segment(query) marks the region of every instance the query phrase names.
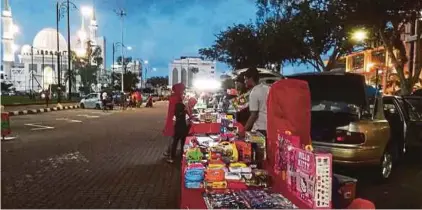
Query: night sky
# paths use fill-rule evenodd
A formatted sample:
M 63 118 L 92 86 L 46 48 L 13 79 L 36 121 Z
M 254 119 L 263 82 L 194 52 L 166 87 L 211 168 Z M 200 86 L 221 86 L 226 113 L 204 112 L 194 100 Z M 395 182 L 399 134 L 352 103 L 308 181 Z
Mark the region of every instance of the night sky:
M 111 66 L 112 54 L 112 42 L 119 42 L 121 37 L 120 18 L 112 11 L 123 7 L 127 14 L 125 21 L 125 44 L 134 48 L 126 54 L 135 58 L 141 58 L 149 61 L 149 67 L 158 69 L 148 74 L 152 76 L 164 76 L 168 74 L 168 63 L 173 59 L 185 55 L 196 56 L 199 48 L 210 46 L 215 39 L 214 35 L 228 26 L 238 23 L 246 23 L 255 20 L 256 9 L 254 0 L 72 0 L 79 8 L 84 5 L 89 6 L 95 5 L 97 21 L 99 26 L 98 35 L 105 36 L 107 41 L 107 67 Z M 43 28 L 50 27 L 55 28 L 55 0 L 10 0 L 14 21 L 19 26 L 20 32 L 15 40 L 17 45 L 31 44 L 35 34 Z M 71 33 L 75 33 L 81 27 L 80 11 L 74 10 L 71 13 Z M 283 69 L 286 74 L 306 70 L 306 67 L 287 67 Z M 60 23 L 60 31 L 66 38 L 66 23 L 64 18 Z M 230 69 L 224 64 L 218 64 L 217 68 L 220 73 Z

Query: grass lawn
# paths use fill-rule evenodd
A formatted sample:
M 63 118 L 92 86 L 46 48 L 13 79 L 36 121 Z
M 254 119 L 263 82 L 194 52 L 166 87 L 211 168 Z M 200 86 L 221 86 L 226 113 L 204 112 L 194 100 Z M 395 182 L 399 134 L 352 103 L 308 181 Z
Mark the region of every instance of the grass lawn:
M 30 99 L 29 96 L 8 96 L 2 95 L 1 98 L 1 105 L 7 106 L 8 105 L 16 105 L 23 104 L 21 105 L 38 104 L 44 104 L 45 102 L 46 101 L 39 98 L 34 99 Z M 79 102 L 81 98 L 77 98 L 75 97 L 70 101 L 66 99 L 62 99 L 62 103 L 71 102 Z M 57 103 L 57 99 L 53 99 L 48 103 Z

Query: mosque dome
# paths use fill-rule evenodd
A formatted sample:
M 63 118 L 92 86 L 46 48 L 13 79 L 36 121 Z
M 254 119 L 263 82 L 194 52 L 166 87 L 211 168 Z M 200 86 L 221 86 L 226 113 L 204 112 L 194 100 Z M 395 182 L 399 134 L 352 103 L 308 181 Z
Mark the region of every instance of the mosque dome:
M 51 28 L 45 28 L 38 32 L 33 41 L 33 44 L 34 48 L 39 50 L 56 51 L 57 49 L 57 32 L 55 29 Z M 65 39 L 62 34 L 59 33 L 59 45 L 60 51 L 67 51 L 67 44 Z
M 21 55 L 27 55 L 31 53 L 31 46 L 29 45 L 23 45 L 21 48 Z

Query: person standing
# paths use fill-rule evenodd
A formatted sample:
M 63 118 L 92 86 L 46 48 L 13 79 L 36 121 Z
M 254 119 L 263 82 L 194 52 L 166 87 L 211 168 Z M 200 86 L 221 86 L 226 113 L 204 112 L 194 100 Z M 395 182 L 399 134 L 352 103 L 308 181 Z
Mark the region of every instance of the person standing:
M 269 91 L 269 87 L 265 84 L 259 84 L 259 73 L 257 69 L 253 67 L 248 69 L 245 73 L 245 81 L 246 87 L 251 89 L 249 96 L 249 107 L 250 115 L 246 123 L 245 127 L 245 131 L 249 131 L 253 130 L 257 131 L 261 133 L 265 136 L 268 136 L 266 131 L 267 127 L 267 99 Z
M 238 75 L 235 82 L 235 86 L 238 93 L 238 95 L 236 99 L 233 99 L 238 101 L 242 101 L 242 98 L 248 98 L 248 90 L 246 87 L 244 75 L 244 73 L 242 73 Z M 247 106 L 243 108 L 236 111 L 236 121 L 245 126 L 247 121 L 248 121 L 250 114 L 249 107 Z
M 106 91 L 103 91 L 101 95 L 102 104 L 102 108 L 104 112 L 106 109 L 108 97 L 108 95 Z
M 185 89 L 185 87 L 183 83 L 178 83 L 172 86 L 172 94 L 169 99 L 169 102 L 165 126 L 163 130 L 163 135 L 165 136 L 172 137 L 172 142 L 168 147 L 164 153 L 163 155 L 167 158 L 167 162 L 172 163 L 175 156 L 173 152 L 177 149 L 177 145 L 180 139 L 176 132 L 175 133 L 176 128 L 182 127 L 184 122 L 178 121 L 176 119 L 176 124 L 173 120 L 176 114 L 176 105 L 182 103 L 183 105 L 183 96 Z M 180 142 L 181 147 L 183 150 L 183 146 L 184 142 Z M 181 122 L 183 124 L 182 125 L 178 126 L 177 122 Z M 178 111 L 180 110 L 180 105 L 177 106 L 179 106 L 179 110 Z

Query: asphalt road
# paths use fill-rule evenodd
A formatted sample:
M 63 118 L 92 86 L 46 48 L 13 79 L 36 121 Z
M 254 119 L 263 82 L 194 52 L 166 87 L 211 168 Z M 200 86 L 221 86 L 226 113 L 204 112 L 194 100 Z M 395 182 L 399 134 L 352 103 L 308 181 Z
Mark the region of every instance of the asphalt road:
M 177 165 L 170 165 L 164 162 L 161 155 L 169 141 L 161 135 L 165 115 L 166 102 L 158 102 L 153 109 L 144 108 L 133 110 L 104 112 L 97 110 L 88 110 L 80 109 L 52 112 L 35 115 L 13 116 L 11 122 L 13 135 L 19 137 L 14 140 L 2 142 L 1 208 L 178 208 L 180 185 L 180 170 Z M 374 201 L 378 208 L 422 208 L 422 156 L 417 151 L 410 154 L 388 183 L 380 184 L 376 182 L 368 175 L 369 171 L 359 169 L 345 172 L 358 177 L 358 196 Z

